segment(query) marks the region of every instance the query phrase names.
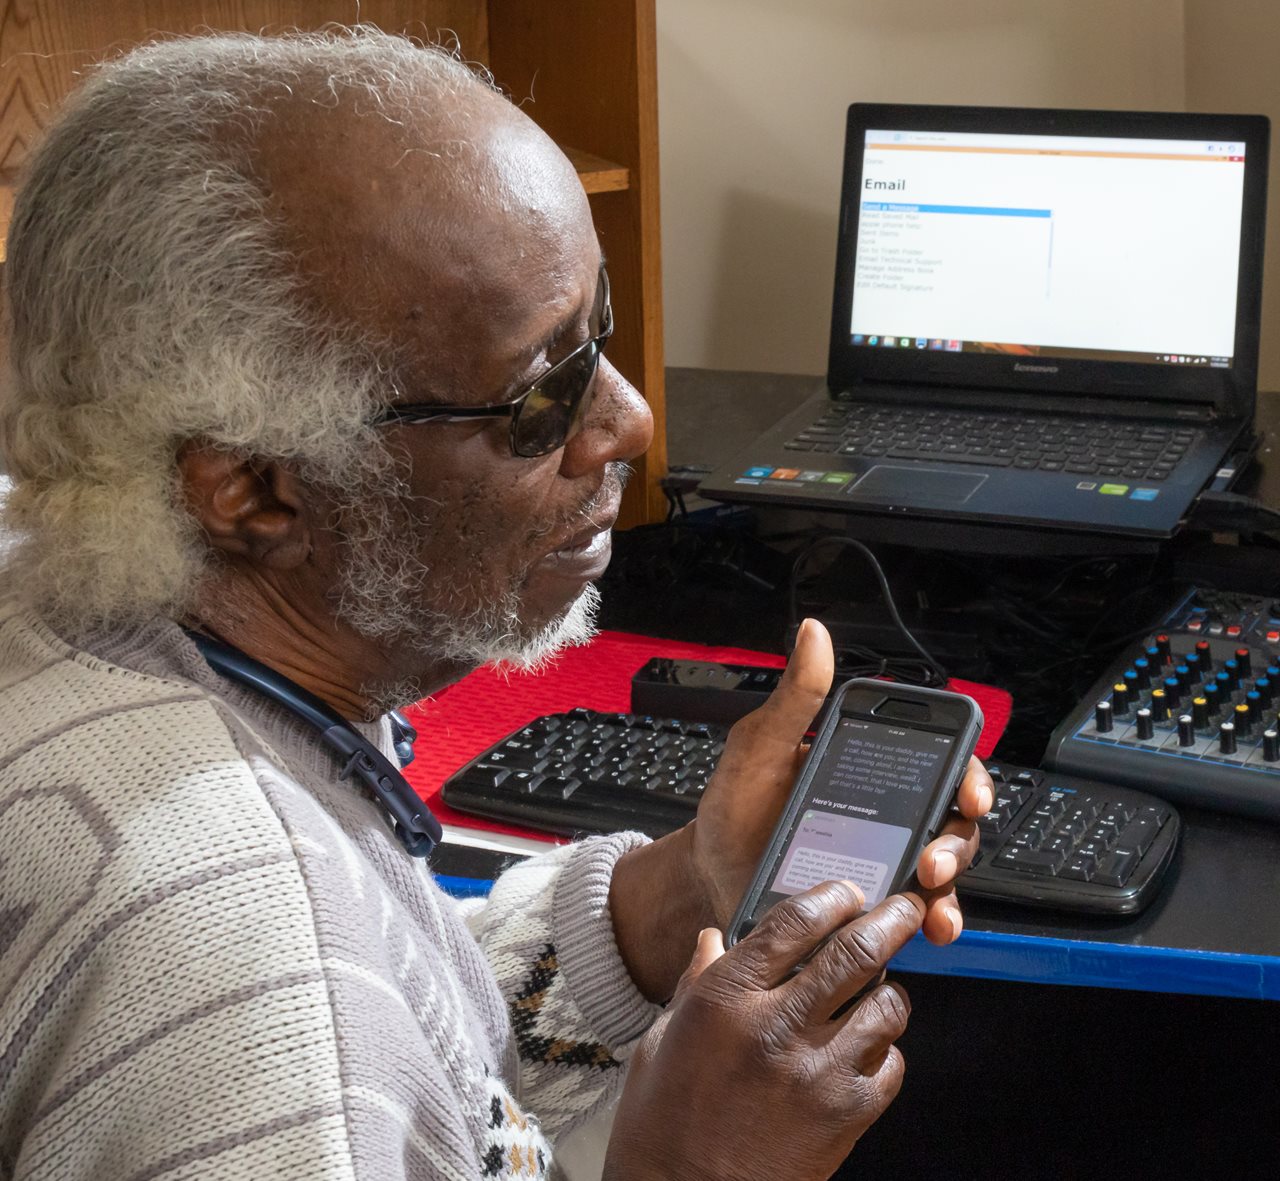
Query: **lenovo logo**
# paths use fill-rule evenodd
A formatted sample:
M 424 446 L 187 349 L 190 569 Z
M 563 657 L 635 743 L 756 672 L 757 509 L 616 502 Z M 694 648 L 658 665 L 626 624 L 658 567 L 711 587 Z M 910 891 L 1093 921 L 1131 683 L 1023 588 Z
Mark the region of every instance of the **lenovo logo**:
M 1049 374 L 1055 374 L 1059 372 L 1059 367 L 1055 365 L 1036 365 L 1019 363 L 1015 363 L 1013 368 L 1015 372 L 1024 373 Z

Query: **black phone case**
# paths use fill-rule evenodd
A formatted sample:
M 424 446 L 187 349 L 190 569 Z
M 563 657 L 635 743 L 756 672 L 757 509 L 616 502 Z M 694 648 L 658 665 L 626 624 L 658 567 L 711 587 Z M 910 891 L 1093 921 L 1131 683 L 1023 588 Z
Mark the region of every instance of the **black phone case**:
M 841 705 L 849 691 L 856 688 L 891 689 L 897 697 L 928 701 L 943 698 L 966 703 L 969 715 L 929 802 L 927 820 L 904 863 L 911 867 L 906 877 L 895 880 L 889 893 L 898 892 L 914 878 L 914 868 L 924 847 L 935 837 L 942 826 L 982 729 L 984 721 L 979 705 L 966 695 L 868 678 L 856 678 L 843 684 L 830 700 L 821 717 L 808 756 L 749 887 L 734 916 L 727 933 L 727 943 L 732 946 L 744 921 L 753 913 L 758 896 L 763 892 L 785 850 L 785 842 L 797 813 L 804 807 L 807 794 L 821 764 L 841 715 Z M 899 721 L 906 727 L 912 723 Z

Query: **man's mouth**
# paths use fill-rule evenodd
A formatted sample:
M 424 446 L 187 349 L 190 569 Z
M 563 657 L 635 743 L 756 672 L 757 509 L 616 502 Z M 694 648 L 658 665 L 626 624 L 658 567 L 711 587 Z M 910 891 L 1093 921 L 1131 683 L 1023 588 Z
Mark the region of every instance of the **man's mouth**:
M 611 518 L 609 524 L 582 532 L 571 539 L 568 544 L 552 552 L 536 563 L 536 568 L 557 577 L 585 583 L 600 578 L 608 565 L 612 553 Z
M 536 562 L 533 569 L 557 577 L 584 583 L 592 581 L 602 576 L 609 563 L 612 552 L 611 532 L 620 508 L 625 469 L 611 465 L 607 482 L 584 507 L 577 519 L 581 527 L 561 545 Z

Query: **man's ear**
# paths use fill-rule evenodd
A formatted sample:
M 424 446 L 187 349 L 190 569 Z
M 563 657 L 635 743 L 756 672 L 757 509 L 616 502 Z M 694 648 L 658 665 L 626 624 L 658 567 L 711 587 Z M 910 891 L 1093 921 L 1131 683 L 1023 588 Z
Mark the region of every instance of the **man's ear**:
M 187 505 L 215 549 L 269 569 L 288 570 L 300 566 L 311 553 L 313 540 L 305 486 L 291 469 L 277 461 L 244 457 L 196 439 L 181 444 L 177 456 L 178 477 Z

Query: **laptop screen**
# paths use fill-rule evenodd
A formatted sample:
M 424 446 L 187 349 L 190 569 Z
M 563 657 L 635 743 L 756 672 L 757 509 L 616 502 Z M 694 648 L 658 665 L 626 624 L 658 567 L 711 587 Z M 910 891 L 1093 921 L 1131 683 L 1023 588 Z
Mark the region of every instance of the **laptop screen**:
M 1251 395 L 1256 373 L 1268 133 L 1266 120 L 1257 117 L 857 105 L 850 109 L 832 347 L 832 375 L 934 380 L 1099 392 L 1145 384 L 1157 396 L 1215 398 L 1239 385 Z
M 853 345 L 1227 367 L 1233 357 L 1246 146 L 1245 142 L 868 130 L 865 139 L 850 335 Z

